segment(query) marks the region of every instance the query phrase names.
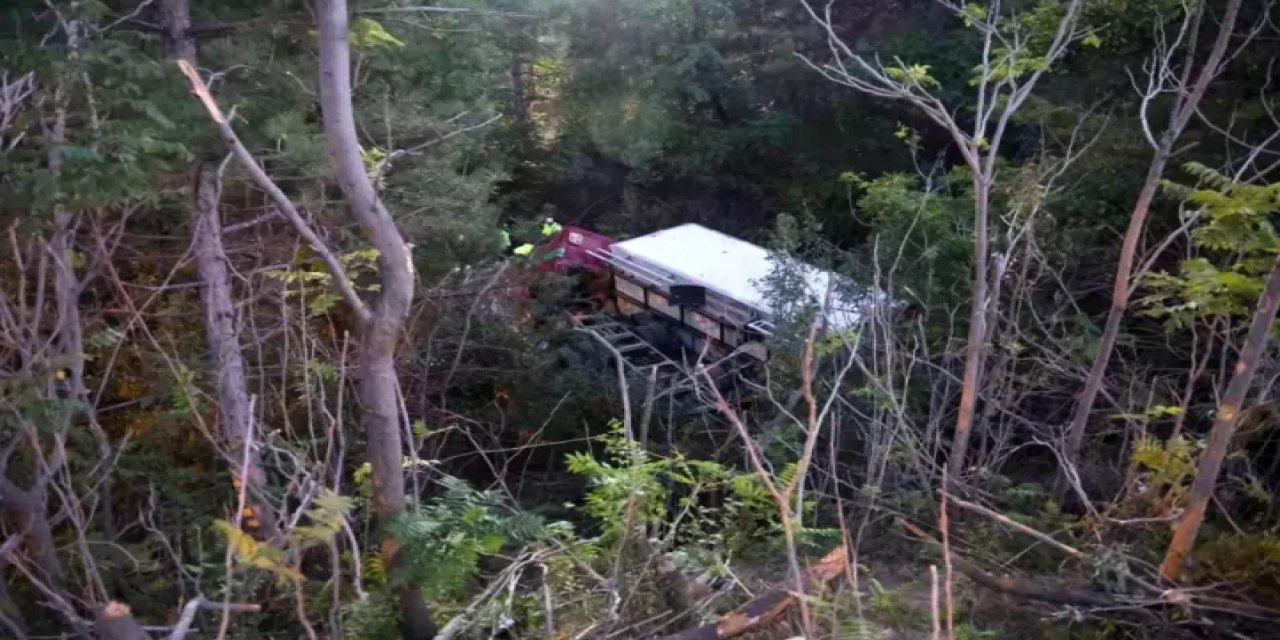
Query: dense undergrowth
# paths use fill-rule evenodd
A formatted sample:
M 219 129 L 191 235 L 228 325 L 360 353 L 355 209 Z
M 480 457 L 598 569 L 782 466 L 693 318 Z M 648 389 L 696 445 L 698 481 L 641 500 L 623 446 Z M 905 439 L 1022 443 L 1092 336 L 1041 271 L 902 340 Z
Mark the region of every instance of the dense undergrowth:
M 751 638 L 1269 638 L 1280 620 L 1280 371 L 1277 106 L 1273 6 L 1255 2 L 1060 0 L 990 3 L 846 1 L 823 7 L 790 0 L 475 0 L 431 7 L 395 1 L 15 0 L 0 12 L 0 637 L 205 638 L 690 638 L 714 625 Z M 693 362 L 678 396 L 654 391 L 643 374 L 619 377 L 613 358 L 571 319 L 598 305 L 576 277 L 540 272 L 539 242 L 547 216 L 623 238 L 690 221 L 768 245 L 784 258 L 766 283 L 778 315 L 769 362 L 723 388 Z M 840 273 L 839 299 L 860 301 L 857 326 L 820 332 L 822 298 L 800 288 L 794 258 Z M 350 89 L 334 93 L 336 69 L 351 69 Z

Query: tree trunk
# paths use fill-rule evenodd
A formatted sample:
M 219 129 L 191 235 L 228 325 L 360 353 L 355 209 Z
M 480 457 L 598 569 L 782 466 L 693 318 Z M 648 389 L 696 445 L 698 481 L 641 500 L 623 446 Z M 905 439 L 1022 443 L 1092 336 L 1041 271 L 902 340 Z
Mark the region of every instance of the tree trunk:
M 1160 569 L 1160 576 L 1167 581 L 1177 580 L 1189 555 L 1192 551 L 1231 441 L 1237 429 L 1242 409 L 1280 309 L 1280 256 L 1278 254 L 1254 315 L 1246 341 L 1241 350 L 1230 382 L 1220 404 L 1207 447 L 1200 456 L 1196 475 L 1189 492 L 1187 507 L 1176 526 L 1174 535 Z
M 346 0 L 319 0 L 315 9 L 320 39 L 320 93 L 323 123 L 333 172 L 349 208 L 370 244 L 379 252 L 380 290 L 360 331 L 358 392 L 372 473 L 375 504 L 379 518 L 384 524 L 404 512 L 406 505 L 398 380 L 394 361 L 395 347 L 413 301 L 415 276 L 408 247 L 368 177 L 362 162 L 353 113 L 348 36 L 348 13 Z M 406 638 L 428 640 L 437 632 L 418 585 L 400 585 L 396 590 L 401 609 L 401 631 Z M 387 567 L 392 570 L 398 565 L 398 547 L 390 538 L 383 540 L 382 550 Z
M 253 419 L 247 388 L 244 359 L 242 355 L 226 255 L 223 246 L 219 207 L 222 184 L 216 168 L 203 164 L 197 168 L 196 219 L 193 227 L 195 259 L 201 283 L 201 298 L 207 342 L 216 375 L 219 434 L 237 489 L 243 482 L 250 502 L 243 521 L 262 538 L 269 539 L 277 533 L 274 515 L 267 498 L 267 480 L 260 456 L 255 450 L 245 451 Z
M 1073 412 L 1068 432 L 1065 459 L 1066 466 L 1078 463 L 1088 421 L 1117 339 L 1122 318 L 1127 309 L 1131 290 L 1132 271 L 1137 249 L 1154 196 L 1174 146 L 1197 109 L 1211 82 L 1220 72 L 1239 12 L 1242 0 L 1228 0 L 1212 49 L 1196 75 L 1195 82 L 1188 91 L 1183 92 L 1191 77 L 1194 64 L 1195 42 L 1203 4 L 1185 18 L 1192 24 L 1186 58 L 1169 122 L 1160 136 L 1146 177 L 1132 211 L 1114 281 L 1112 302 L 1095 357 Z M 1061 502 L 1068 485 L 1065 467 L 1060 474 L 1054 490 L 1055 499 Z M 1166 58 L 1160 67 L 1150 72 L 1173 75 Z
M 267 498 L 267 477 L 259 455 L 255 451 L 244 452 L 252 422 L 245 370 L 226 255 L 222 242 L 222 228 L 219 207 L 222 184 L 217 170 L 213 166 L 203 165 L 196 168 L 195 218 L 193 226 L 194 255 L 201 284 L 201 298 L 207 344 L 217 380 L 218 436 L 232 470 L 237 489 L 244 482 L 249 502 L 245 522 L 260 538 L 269 539 L 277 533 L 274 515 Z M 166 52 L 172 57 L 196 64 L 196 44 L 191 28 L 189 0 L 165 0 L 161 5 Z M 240 468 L 246 459 L 245 469 Z
M 163 0 L 160 6 L 162 21 L 163 35 L 166 51 L 172 57 L 184 60 L 194 64 L 196 60 L 196 49 L 190 14 L 190 0 Z
M 948 476 L 953 479 L 961 478 L 975 415 L 978 389 L 981 383 L 981 368 L 987 335 L 986 331 L 989 240 L 987 234 L 990 185 L 982 176 L 975 176 L 975 263 L 974 286 L 966 348 L 965 366 L 962 384 L 962 394 L 948 460 Z
M 54 354 L 66 375 L 66 397 L 73 402 L 85 399 L 83 379 L 84 363 L 79 308 L 79 283 L 72 265 L 72 236 L 73 216 L 62 207 L 58 185 L 62 163 L 60 146 L 65 142 L 66 96 L 60 83 L 54 94 L 55 117 L 46 132 L 49 142 L 47 160 L 55 184 L 54 231 L 44 248 L 53 259 L 54 281 L 56 347 Z M 24 536 L 28 552 L 53 588 L 61 588 L 64 576 L 47 511 L 46 485 L 50 479 L 36 465 L 32 488 L 23 491 L 6 477 L 0 478 L 0 506 L 14 519 Z M 74 412 L 61 427 L 64 436 L 69 427 Z M 0 464 L 0 476 L 4 473 L 8 460 L 7 456 Z M 33 447 L 33 456 L 40 456 L 39 447 Z M 69 34 L 74 49 L 76 39 Z
M 1068 430 L 1065 451 L 1066 460 L 1073 465 L 1078 463 L 1088 422 L 1118 337 L 1122 319 L 1127 310 L 1131 292 L 1130 281 L 1138 246 L 1155 193 L 1168 161 L 1173 141 L 1172 136 L 1165 136 L 1155 155 L 1131 213 L 1129 225 L 1124 238 L 1113 286 L 1112 300 L 1103 332 L 1099 340 L 1095 357 L 1074 409 Z M 1065 471 L 1058 476 L 1054 491 L 1055 499 L 1061 503 L 1069 485 Z
M 30 558 L 51 587 L 61 587 L 63 580 L 63 568 L 56 552 L 57 548 L 51 525 L 46 513 L 47 509 L 45 487 L 48 477 L 37 478 L 31 489 L 23 490 L 2 474 L 7 463 L 7 458 L 0 466 L 0 507 L 14 524 L 14 531 L 21 532 L 26 550 L 26 556 Z
M 26 639 L 28 635 L 28 626 L 21 609 L 19 609 L 9 590 L 8 583 L 5 570 L 9 562 L 7 556 L 0 556 L 0 630 L 6 631 L 17 639 Z
M 526 84 L 524 68 L 524 58 L 520 49 L 513 49 L 511 53 L 510 70 L 509 70 L 512 87 L 512 108 L 517 124 L 523 125 L 527 120 L 528 113 Z

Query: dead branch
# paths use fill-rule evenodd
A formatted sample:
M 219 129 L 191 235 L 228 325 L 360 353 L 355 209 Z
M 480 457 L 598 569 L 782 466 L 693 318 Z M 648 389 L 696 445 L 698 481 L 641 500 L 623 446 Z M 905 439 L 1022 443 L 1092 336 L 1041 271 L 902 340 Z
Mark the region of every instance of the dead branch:
M 255 613 L 260 611 L 260 606 L 256 604 L 226 603 L 208 600 L 202 597 L 198 597 L 187 602 L 177 623 L 173 628 L 168 636 L 168 640 L 181 640 L 185 637 L 194 621 L 196 614 L 199 610 L 213 610 L 231 613 Z
M 35 90 L 35 74 L 31 72 L 11 77 L 7 70 L 0 70 L 0 133 L 4 133 L 15 120 L 24 107 L 27 100 Z M 10 149 L 14 148 L 22 138 L 20 134 L 3 146 Z
M 971 561 L 953 552 L 951 558 L 952 564 L 977 585 L 996 591 L 1046 603 L 1072 606 L 1130 610 L 1154 620 L 1154 615 L 1145 608 L 1159 606 L 1170 606 L 1219 612 L 1261 620 L 1280 621 L 1280 610 L 1233 598 L 1224 597 L 1193 589 L 1163 589 L 1143 580 L 1136 580 L 1134 584 L 1143 592 L 1138 595 L 1115 594 L 1071 587 L 1055 582 L 1039 581 L 988 572 Z M 899 524 L 913 536 L 940 548 L 941 542 L 904 518 L 898 518 Z
M 1016 521 L 1003 514 L 978 504 L 966 501 L 953 495 L 949 495 L 949 500 L 960 507 L 991 518 L 1010 528 L 1035 538 L 1076 558 L 1084 558 L 1084 553 L 1077 549 L 1058 541 L 1047 534 Z
M 333 285 L 363 325 L 372 318 L 372 312 L 356 290 L 354 283 L 347 274 L 338 258 L 308 224 L 289 198 L 264 171 L 238 137 L 229 119 L 221 110 L 198 71 L 188 61 L 180 60 L 176 63 L 188 79 L 192 92 L 202 103 L 219 130 L 225 144 L 255 185 L 269 196 L 279 212 L 283 214 L 295 230 L 320 257 L 332 279 Z
M 1115 607 L 1129 604 L 1110 594 L 1088 590 L 1078 589 L 1055 583 L 1044 583 L 1005 575 L 1001 576 L 987 572 L 972 562 L 953 552 L 951 558 L 953 566 L 975 583 L 987 588 L 1005 593 L 1056 604 L 1097 607 Z M 898 518 L 900 525 L 915 537 L 940 547 L 942 543 L 906 519 Z
M 133 617 L 130 608 L 126 605 L 117 601 L 110 601 L 98 610 L 95 617 L 95 633 L 101 640 L 151 640 L 146 631 Z M 199 610 L 217 610 L 232 613 L 257 613 L 261 608 L 258 604 L 225 603 L 207 600 L 201 596 L 187 602 L 178 621 L 167 636 L 167 640 L 184 640 Z
M 843 544 L 833 550 L 817 563 L 807 568 L 803 576 L 804 594 L 798 594 L 784 587 L 772 590 L 731 611 L 713 623 L 662 637 L 657 640 L 719 640 L 736 637 L 768 626 L 778 621 L 782 615 L 804 595 L 813 593 L 820 587 L 829 583 L 845 572 L 848 561 L 848 549 Z

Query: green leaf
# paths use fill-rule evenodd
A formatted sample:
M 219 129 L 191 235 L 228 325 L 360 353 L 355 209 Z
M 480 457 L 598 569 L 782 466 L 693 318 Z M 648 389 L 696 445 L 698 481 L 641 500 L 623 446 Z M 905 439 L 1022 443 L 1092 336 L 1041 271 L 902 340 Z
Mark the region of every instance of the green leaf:
M 341 300 L 339 295 L 331 293 L 322 293 L 313 297 L 309 305 L 309 311 L 314 315 L 322 315 L 328 313 L 336 303 Z
M 405 46 L 404 42 L 396 38 L 386 31 L 380 23 L 366 17 L 361 16 L 356 18 L 352 21 L 348 37 L 352 46 L 358 49 L 393 48 L 400 48 Z

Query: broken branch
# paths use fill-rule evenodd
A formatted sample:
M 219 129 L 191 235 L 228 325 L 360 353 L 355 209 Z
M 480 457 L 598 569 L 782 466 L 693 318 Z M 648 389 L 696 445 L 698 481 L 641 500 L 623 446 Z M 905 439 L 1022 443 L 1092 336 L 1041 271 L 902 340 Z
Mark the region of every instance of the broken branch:
M 338 258 L 307 223 L 287 195 L 278 187 L 239 139 L 227 117 L 223 114 L 198 71 L 187 60 L 178 60 L 177 64 L 190 83 L 192 92 L 203 104 L 217 126 L 228 149 L 236 158 L 257 187 L 266 193 L 295 230 L 320 257 L 331 277 L 334 286 L 362 324 L 366 323 L 372 318 L 371 311 L 356 290 L 354 283 L 346 273 Z
M 830 552 L 817 563 L 807 568 L 803 577 L 805 592 L 801 594 L 782 588 L 772 590 L 750 601 L 719 618 L 716 622 L 662 637 L 657 640 L 720 640 L 736 637 L 768 626 L 778 621 L 783 614 L 803 596 L 815 592 L 819 587 L 829 583 L 844 573 L 848 560 L 848 549 L 843 544 Z
M 1076 558 L 1084 558 L 1084 553 L 1077 549 L 1059 541 L 1044 533 L 1014 520 L 1003 514 L 978 504 L 961 499 L 953 495 L 948 495 L 950 501 L 960 507 L 991 518 L 1010 528 L 1035 538 Z

